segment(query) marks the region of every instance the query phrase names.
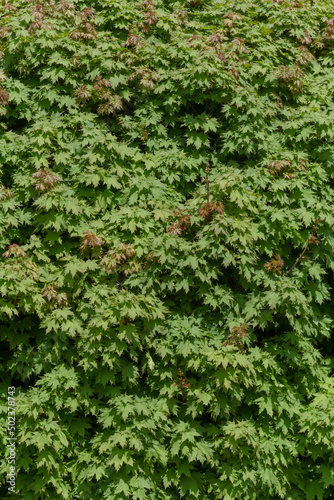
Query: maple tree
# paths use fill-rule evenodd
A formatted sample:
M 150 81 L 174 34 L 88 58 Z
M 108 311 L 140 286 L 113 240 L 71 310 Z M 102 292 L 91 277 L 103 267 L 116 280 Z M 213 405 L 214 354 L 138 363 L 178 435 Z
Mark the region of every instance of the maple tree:
M 334 440 L 333 329 L 334 211 L 334 96 L 333 92 L 334 0 L 14 0 L 1 4 L 0 49 L 0 330 L 1 352 L 1 499 L 11 498 L 7 488 L 6 394 L 8 386 L 17 386 L 17 491 L 21 499 L 97 499 L 204 500 L 331 499 L 334 494 L 333 444 Z

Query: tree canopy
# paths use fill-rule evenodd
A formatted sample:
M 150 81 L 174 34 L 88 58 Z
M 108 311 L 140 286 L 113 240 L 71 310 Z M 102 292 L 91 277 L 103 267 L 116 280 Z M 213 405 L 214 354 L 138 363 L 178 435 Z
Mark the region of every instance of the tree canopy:
M 334 219 L 334 0 L 101 0 L 14 0 L 1 6 L 0 49 L 0 317 L 2 479 L 2 499 L 12 498 L 7 489 L 7 387 L 16 386 L 17 452 L 16 490 L 22 500 L 70 499 L 91 500 L 208 500 L 329 499 L 334 497 L 334 404 L 332 323 L 333 319 Z

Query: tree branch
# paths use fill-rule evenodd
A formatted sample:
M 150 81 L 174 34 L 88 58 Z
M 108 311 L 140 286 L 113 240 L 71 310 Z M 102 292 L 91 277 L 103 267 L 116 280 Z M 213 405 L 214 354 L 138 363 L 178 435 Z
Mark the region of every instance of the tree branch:
M 298 264 L 303 257 L 309 246 L 312 240 L 312 236 L 316 236 L 315 235 L 317 229 L 317 225 L 314 230 L 312 232 L 310 236 L 307 241 L 307 243 L 304 249 L 297 259 L 293 265 L 285 274 L 286 275 L 288 275 Z

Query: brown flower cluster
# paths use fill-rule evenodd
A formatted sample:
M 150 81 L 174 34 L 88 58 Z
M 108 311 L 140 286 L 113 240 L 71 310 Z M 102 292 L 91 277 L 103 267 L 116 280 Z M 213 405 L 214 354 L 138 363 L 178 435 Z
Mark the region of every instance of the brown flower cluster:
M 190 388 L 191 386 L 186 377 L 183 377 L 183 373 L 181 369 L 179 367 L 178 372 L 178 380 L 174 379 L 174 383 L 173 385 L 180 388 L 182 393 L 182 397 L 184 400 L 185 393 L 185 389 Z
M 175 12 L 175 17 L 179 20 L 181 24 L 183 24 L 187 23 L 188 19 L 188 14 L 187 12 L 182 10 L 179 10 Z
M 0 186 L 0 201 L 8 200 L 9 199 L 13 197 L 13 193 L 10 189 L 3 187 L 5 186 Z
M 118 95 L 114 94 L 113 96 L 110 92 L 101 92 L 101 98 L 105 101 L 99 105 L 97 109 L 98 114 L 103 115 L 107 115 L 114 114 L 118 111 L 122 110 L 123 109 L 123 105 L 122 98 Z
M 44 288 L 42 296 L 49 302 L 53 303 L 59 307 L 66 307 L 68 304 L 68 299 L 66 293 L 59 293 L 58 290 L 58 286 L 54 284 L 49 284 L 51 285 L 48 285 Z
M 35 189 L 40 192 L 42 193 L 47 192 L 54 188 L 57 183 L 57 182 L 61 180 L 61 178 L 57 176 L 49 170 L 44 168 L 45 169 L 40 169 L 31 176 L 37 180 L 35 184 Z
M 290 3 L 289 8 L 302 8 L 306 5 L 305 4 L 304 0 L 295 0 Z
M 273 175 L 279 174 L 283 174 L 283 177 L 286 178 L 290 179 L 294 178 L 295 174 L 295 170 L 292 166 L 292 164 L 291 160 L 282 160 L 280 161 L 275 161 L 271 162 L 268 166 L 268 172 Z
M 284 261 L 281 258 L 277 252 L 274 257 L 268 262 L 264 264 L 264 268 L 269 272 L 273 272 L 274 273 L 279 272 L 277 273 L 282 274 L 282 269 L 284 265 Z
M 77 99 L 77 103 L 86 103 L 92 97 L 92 93 L 91 92 L 86 85 L 84 85 L 76 89 L 74 93 Z
M 243 53 L 241 52 L 247 53 L 248 51 L 247 47 L 246 47 L 244 39 L 237 37 L 235 37 L 232 41 L 232 43 L 236 49 L 236 51 L 239 53 Z
M 105 115 L 115 114 L 118 110 L 119 111 L 123 109 L 123 103 L 121 97 L 112 93 L 109 89 L 112 87 L 112 83 L 108 79 L 104 79 L 101 75 L 97 76 L 93 86 L 93 90 L 91 90 L 85 85 L 78 88 L 75 92 L 77 99 L 77 103 L 85 103 L 91 99 L 99 103 L 97 110 L 98 114 Z
M 30 8 L 30 9 L 33 16 L 34 20 L 30 26 L 29 25 L 28 31 L 31 31 L 39 29 L 50 29 L 53 27 L 52 26 L 49 22 L 45 21 L 45 17 L 47 13 L 43 5 L 41 0 L 27 0 L 32 4 Z
M 295 177 L 296 170 L 292 165 L 292 160 L 281 160 L 279 161 L 275 161 L 271 162 L 268 166 L 268 172 L 272 175 L 282 174 L 284 178 L 291 179 Z M 308 169 L 308 165 L 307 160 L 303 159 L 299 159 L 299 169 L 305 173 Z
M 300 159 L 299 162 L 299 166 L 300 170 L 304 171 L 305 173 L 308 169 L 308 165 L 307 160 L 303 159 Z
M 274 108 L 277 110 L 282 109 L 283 109 L 284 105 L 282 99 L 282 98 L 277 95 L 273 93 L 270 94 L 273 99 Z
M 101 75 L 100 75 L 96 77 L 93 87 L 95 91 L 103 91 L 107 88 L 108 88 L 112 87 L 112 83 L 107 79 L 103 79 Z
M 210 45 L 212 45 L 217 48 L 220 48 L 223 43 L 223 37 L 221 33 L 214 33 L 206 39 L 206 43 Z M 194 38 L 193 36 L 192 38 Z
M 75 5 L 67 0 L 61 0 L 54 6 L 54 10 L 57 12 L 59 12 L 64 15 L 68 17 L 74 17 L 75 15 Z
M 306 45 L 310 45 L 312 42 L 312 40 L 308 32 L 306 31 L 304 31 L 304 36 L 299 39 L 301 44 Z
M 0 38 L 7 38 L 5 37 L 9 36 L 10 32 L 11 32 L 11 28 L 7 26 L 5 27 L 0 27 Z
M 194 40 L 196 41 L 197 40 L 203 40 L 203 38 L 201 36 L 197 35 L 193 35 L 187 40 L 187 44 L 190 45 L 191 45 Z
M 293 0 L 295 1 L 290 0 L 288 3 L 287 0 L 271 0 L 273 4 L 274 3 L 275 3 L 279 5 L 283 5 L 286 4 L 285 6 L 289 9 L 298 8 L 302 8 L 304 5 L 304 1 L 302 0 Z
M 174 216 L 178 218 L 178 220 L 174 222 L 168 227 L 167 232 L 171 234 L 174 234 L 178 236 L 182 234 L 183 232 L 184 231 L 188 229 L 191 223 L 190 215 L 184 210 L 183 210 L 179 208 L 173 214 Z
M 234 67 L 232 68 L 228 71 L 231 76 L 237 81 L 240 77 L 240 76 L 236 69 Z
M 83 8 L 78 14 L 78 16 L 82 19 L 92 18 L 94 19 L 95 17 L 93 13 L 92 9 L 87 7 L 88 8 Z
M 5 106 L 8 104 L 9 100 L 9 95 L 7 91 L 1 87 L 0 88 L 0 105 Z
M 101 75 L 96 78 L 93 88 L 96 94 L 96 98 L 103 101 L 98 107 L 97 112 L 102 115 L 106 115 L 113 114 L 122 109 L 123 105 L 121 97 L 117 95 L 112 94 L 108 89 L 112 87 L 112 83 L 107 79 L 103 79 Z
M 222 202 L 220 201 L 217 203 L 213 201 L 213 202 L 206 203 L 206 204 L 199 208 L 198 212 L 200 217 L 201 217 L 207 221 L 214 212 L 221 215 L 224 215 L 224 206 Z
M 218 58 L 218 59 L 226 64 L 227 62 L 226 54 L 225 53 L 222 49 L 223 41 L 223 35 L 220 33 L 213 33 L 211 36 L 206 39 L 206 44 L 213 49 L 213 53 L 214 57 Z
M 330 40 L 333 38 L 334 34 L 334 19 L 328 19 L 326 23 L 327 25 L 327 26 L 324 31 L 324 33 L 326 40 Z
M 241 15 L 238 13 L 231 11 L 230 12 L 224 15 L 224 26 L 226 26 L 229 28 L 231 28 L 235 23 L 236 22 L 242 20 L 242 15 Z
M 129 47 L 142 48 L 143 46 L 142 42 L 141 44 L 141 39 L 140 35 L 132 34 L 134 33 L 129 33 L 127 40 L 120 45 L 123 47 Z
M 91 249 L 93 250 L 93 254 L 100 254 L 101 248 L 104 243 L 102 237 L 96 235 L 91 231 L 85 231 L 82 238 L 80 248 L 81 253 L 83 253 L 90 250 Z
M 312 244 L 319 245 L 319 240 L 317 238 L 315 233 L 312 233 L 308 239 L 307 242 L 310 246 Z
M 296 56 L 296 63 L 302 65 L 306 66 L 310 61 L 315 59 L 315 57 L 313 55 L 305 46 L 302 45 L 298 48 L 299 52 Z
M 8 10 L 9 12 L 17 10 L 17 9 L 13 4 L 9 3 L 5 3 L 3 9 L 4 10 Z
M 133 246 L 129 244 L 120 243 L 116 250 L 108 251 L 105 255 L 101 260 L 102 269 L 109 274 L 118 273 L 121 269 L 125 275 L 129 275 L 139 270 L 140 268 L 140 264 L 131 258 L 136 257 L 136 252 Z
M 152 251 L 148 253 L 145 258 L 146 261 L 149 262 L 159 263 L 160 262 L 159 258 L 155 255 L 154 251 Z
M 80 66 L 80 62 L 81 60 L 80 56 L 76 55 L 73 55 L 72 58 L 72 63 L 74 68 L 76 68 Z
M 285 83 L 291 92 L 301 92 L 303 83 L 304 73 L 302 69 L 298 65 L 294 65 L 290 67 L 286 67 L 282 64 L 274 73 L 277 79 Z
M 1 255 L 6 258 L 13 257 L 13 258 L 3 264 L 4 269 L 10 273 L 13 273 L 18 280 L 27 278 L 38 281 L 39 279 L 38 267 L 28 258 L 26 251 L 22 247 L 17 244 L 13 244 L 8 246 L 8 249 Z
M 25 257 L 28 255 L 27 254 L 24 249 L 17 244 L 11 244 L 13 245 L 9 245 L 8 250 L 3 253 L 2 256 L 6 258 L 13 256 L 16 257 Z
M 89 13 L 92 9 L 86 8 L 81 11 L 78 15 L 82 20 L 78 27 L 70 33 L 69 37 L 74 40 L 95 40 L 97 37 L 97 32 L 93 22 L 88 20 L 89 17 L 94 17 L 94 15 Z
M 150 30 L 151 26 L 155 24 L 157 22 L 157 18 L 155 14 L 155 5 L 154 0 L 143 0 L 139 7 L 142 8 L 146 9 L 145 16 L 145 20 L 141 27 L 142 28 L 144 32 L 148 33 Z
M 7 77 L 4 71 L 2 70 L 0 70 L 0 82 L 2 82 L 6 81 Z
M 232 334 L 228 335 L 227 339 L 221 345 L 226 346 L 231 345 L 237 347 L 242 354 L 245 354 L 244 341 L 244 339 L 248 336 L 248 332 L 249 326 L 245 323 L 241 323 L 239 327 L 236 327 L 236 326 L 232 328 Z
M 134 80 L 138 76 L 140 80 L 140 84 L 145 88 L 149 90 L 150 90 L 154 89 L 155 83 L 159 80 L 160 76 L 156 71 L 153 71 L 148 68 L 144 67 L 137 67 L 134 72 L 130 75 L 129 80 L 130 81 Z

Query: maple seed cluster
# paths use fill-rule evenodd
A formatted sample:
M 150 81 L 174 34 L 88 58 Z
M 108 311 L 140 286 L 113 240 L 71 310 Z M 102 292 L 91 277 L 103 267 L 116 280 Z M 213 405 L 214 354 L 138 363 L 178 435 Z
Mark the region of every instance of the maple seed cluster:
M 148 68 L 143 67 L 139 67 L 135 69 L 135 71 L 129 77 L 129 81 L 133 80 L 137 77 L 139 77 L 141 86 L 150 90 L 154 89 L 155 83 L 159 80 L 160 76 L 156 71 L 153 71 Z
M 8 104 L 9 100 L 9 95 L 7 91 L 1 87 L 0 88 L 0 105 L 5 106 Z
M 42 29 L 51 29 L 52 27 L 50 23 L 44 21 L 45 16 L 46 12 L 42 4 L 41 0 L 37 0 L 35 3 L 35 0 L 29 0 L 29 3 L 32 3 L 30 9 L 34 19 L 33 23 L 29 26 L 28 31 L 29 32 L 30 31 Z
M 132 33 L 129 33 L 127 40 L 120 45 L 123 47 L 132 47 L 141 48 L 144 46 L 142 45 L 140 36 Z
M 192 35 L 187 41 L 187 45 L 191 45 L 191 43 L 195 40 L 202 40 L 202 37 L 198 35 Z M 209 38 L 211 38 L 210 36 Z
M 167 232 L 171 234 L 180 235 L 190 226 L 191 222 L 190 216 L 186 211 L 179 208 L 173 214 L 176 218 L 177 216 L 179 220 L 174 222 L 168 227 Z
M 241 52 L 248 53 L 248 49 L 246 48 L 244 39 L 238 38 L 240 37 L 235 37 L 232 41 L 232 43 L 235 47 L 238 53 L 243 53 Z
M 9 12 L 17 10 L 17 9 L 13 4 L 9 3 L 5 3 L 3 8 L 4 10 L 8 10 Z
M 232 68 L 228 71 L 229 73 L 234 79 L 235 80 L 237 81 L 240 77 L 240 76 L 236 69 L 234 68 Z
M 282 64 L 274 73 L 277 79 L 287 84 L 290 91 L 295 92 L 301 92 L 303 83 L 303 77 L 305 76 L 303 71 L 298 65 L 294 65 L 290 67 L 286 67 Z
M 224 206 L 223 204 L 220 200 L 218 203 L 214 202 L 210 202 L 199 208 L 198 212 L 200 217 L 204 218 L 206 220 L 208 219 L 210 215 L 214 212 L 218 213 L 216 214 L 224 215 Z
M 315 57 L 313 55 L 305 46 L 302 45 L 298 48 L 299 52 L 296 56 L 296 63 L 302 65 L 306 66 L 310 61 L 315 59 Z
M 155 254 L 153 250 L 146 255 L 145 260 L 148 262 L 160 263 L 160 259 Z
M 91 99 L 94 99 L 95 101 L 100 103 L 97 109 L 97 113 L 101 115 L 108 115 L 113 114 L 122 109 L 123 105 L 121 97 L 117 95 L 113 95 L 109 89 L 112 87 L 112 83 L 107 79 L 103 79 L 101 75 L 97 76 L 93 86 L 93 91 L 89 90 L 87 86 L 82 86 L 78 88 L 75 92 L 77 99 L 77 103 L 85 103 Z M 104 101 L 101 103 L 100 101 Z
M 188 13 L 185 11 L 179 10 L 175 12 L 175 16 L 181 23 L 182 24 L 186 24 L 188 20 Z
M 264 268 L 269 272 L 273 272 L 273 273 L 277 272 L 280 274 L 282 273 L 282 269 L 284 265 L 284 261 L 283 261 L 278 253 L 276 253 L 274 257 L 268 262 L 264 264 Z
M 312 233 L 308 239 L 307 242 L 310 246 L 312 244 L 319 245 L 319 241 L 316 236 L 316 235 Z
M 75 15 L 75 11 L 74 13 L 75 8 L 74 4 L 65 0 L 60 0 L 54 7 L 55 11 L 58 12 L 59 12 L 68 17 L 72 17 L 72 19 Z
M 186 377 L 183 377 L 183 373 L 179 367 L 178 372 L 178 380 L 175 380 L 174 378 L 174 382 L 173 386 L 181 388 L 182 396 L 184 399 L 184 393 L 185 389 L 190 388 L 191 386 Z
M 306 31 L 304 31 L 304 36 L 300 38 L 300 43 L 304 44 L 309 45 L 312 43 L 312 40 L 308 32 Z
M 232 334 L 228 335 L 227 339 L 221 345 L 226 346 L 231 345 L 237 347 L 242 354 L 245 354 L 244 341 L 244 339 L 248 336 L 248 332 L 249 326 L 245 323 L 241 323 L 239 327 L 236 326 L 232 328 Z
M 121 97 L 117 95 L 112 95 L 109 93 L 101 93 L 101 98 L 105 100 L 105 102 L 100 104 L 97 109 L 98 114 L 102 115 L 106 115 L 115 114 L 115 113 L 123 108 L 123 105 Z
M 60 307 L 69 305 L 68 304 L 68 299 L 66 293 L 59 293 L 58 290 L 58 286 L 54 284 L 50 285 L 47 285 L 44 289 L 42 296 L 49 302 L 57 303 L 56 304 Z
M 89 249 L 93 249 L 93 250 L 100 247 L 104 244 L 102 237 L 96 235 L 91 231 L 85 231 L 82 238 L 80 248 L 81 253 L 82 253 L 89 250 Z
M 0 186 L 0 201 L 8 200 L 14 196 L 13 192 L 9 189 L 4 187 L 5 186 Z
M 17 244 L 11 244 L 13 245 L 9 245 L 8 250 L 3 253 L 2 256 L 6 258 L 11 257 L 9 256 L 22 257 L 26 257 L 27 255 L 27 254 L 24 249 Z
M 8 249 L 1 255 L 6 258 L 15 257 L 15 259 L 10 261 L 3 264 L 4 270 L 12 273 L 14 272 L 19 280 L 27 278 L 38 281 L 40 279 L 37 266 L 27 258 L 27 253 L 22 247 L 17 244 L 13 244 L 8 246 Z
M 153 0 L 142 0 L 144 1 L 140 4 L 140 8 L 144 8 L 147 9 L 145 13 L 145 20 L 141 27 L 142 28 L 144 32 L 148 33 L 150 30 L 151 26 L 155 24 L 157 20 L 155 13 L 155 4 Z
M 81 21 L 78 27 L 70 33 L 69 37 L 74 40 L 95 40 L 97 37 L 97 32 L 94 23 L 87 19 L 91 18 L 94 19 L 95 17 L 93 13 L 91 8 L 85 8 L 78 13 L 78 17 L 82 20 Z
M 103 79 L 100 74 L 96 79 L 93 88 L 97 95 L 98 99 L 104 101 L 103 103 L 98 106 L 97 113 L 103 115 L 107 115 L 115 113 L 123 108 L 123 105 L 121 97 L 117 95 L 113 95 L 108 88 L 112 87 L 112 83 L 107 79 Z
M 280 161 L 274 161 L 269 164 L 268 168 L 268 172 L 273 175 L 278 174 L 283 174 L 283 177 L 286 178 L 290 179 L 294 178 L 295 174 L 295 172 L 292 166 L 292 164 L 291 160 L 282 160 Z
M 134 248 L 131 244 L 120 243 L 115 251 L 108 251 L 101 261 L 102 267 L 108 274 L 115 273 L 117 272 L 118 268 L 124 264 L 130 259 L 136 255 L 136 252 Z M 137 270 L 138 270 L 138 264 L 136 267 L 136 263 L 130 263 L 129 267 L 124 270 L 124 274 L 128 275 Z
M 284 178 L 291 179 L 295 177 L 295 170 L 292 166 L 292 160 L 281 160 L 279 161 L 275 161 L 271 162 L 268 166 L 268 171 L 271 175 L 282 174 Z M 299 169 L 305 173 L 308 169 L 308 165 L 307 160 L 303 159 L 299 159 Z
M 226 64 L 227 62 L 226 54 L 225 53 L 222 49 L 223 42 L 223 38 L 222 34 L 218 33 L 213 33 L 213 34 L 205 40 L 206 44 L 214 50 L 214 57 L 217 57 L 218 59 Z M 195 36 L 188 40 L 188 44 L 192 39 L 196 39 L 196 36 Z
M 330 40 L 333 38 L 334 34 L 334 19 L 328 19 L 326 23 L 327 25 L 327 26 L 324 32 L 326 40 Z
M 232 11 L 230 11 L 230 12 L 224 15 L 224 26 L 226 26 L 229 28 L 231 28 L 234 24 L 235 21 L 241 21 L 242 19 L 242 15 L 239 14 Z
M 46 192 L 50 190 L 55 186 L 58 181 L 61 181 L 61 178 L 52 173 L 50 170 L 46 169 L 39 169 L 38 171 L 33 174 L 32 175 L 33 178 L 37 179 L 35 186 L 36 191 L 38 191 L 42 193 Z

